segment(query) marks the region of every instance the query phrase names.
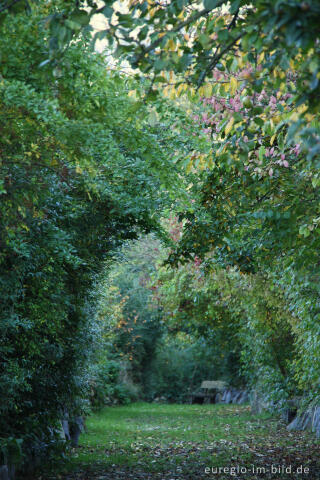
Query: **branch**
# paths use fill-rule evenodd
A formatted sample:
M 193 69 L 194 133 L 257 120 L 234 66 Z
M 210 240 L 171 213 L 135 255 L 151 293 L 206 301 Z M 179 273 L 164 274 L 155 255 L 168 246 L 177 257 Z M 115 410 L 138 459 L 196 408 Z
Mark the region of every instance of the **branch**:
M 228 45 L 218 54 L 220 55 L 214 55 L 213 59 L 210 63 L 205 69 L 200 76 L 198 82 L 197 89 L 199 89 L 203 82 L 208 71 L 212 70 L 227 51 L 229 51 L 244 34 L 245 32 L 240 34 Z
M 211 12 L 214 9 L 205 9 L 205 8 L 192 15 L 187 19 L 179 24 L 174 28 L 165 32 L 159 32 L 165 35 L 156 40 L 147 47 L 142 47 L 143 51 L 137 58 L 136 63 L 146 54 L 153 50 L 162 43 L 164 36 L 172 33 L 176 33 L 189 24 L 194 22 L 203 16 Z M 221 0 L 214 8 L 215 9 L 221 6 L 225 3 L 225 0 Z
M 234 26 L 235 26 L 237 18 L 239 13 L 239 9 L 238 9 L 235 14 L 232 20 L 228 26 L 227 29 L 229 30 Z

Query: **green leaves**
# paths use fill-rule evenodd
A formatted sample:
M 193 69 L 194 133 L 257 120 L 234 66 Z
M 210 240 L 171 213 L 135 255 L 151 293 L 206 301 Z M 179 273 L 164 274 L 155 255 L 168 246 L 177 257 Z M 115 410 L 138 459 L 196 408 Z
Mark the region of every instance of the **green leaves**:
M 204 0 L 203 4 L 205 9 L 207 10 L 211 10 L 217 7 L 218 4 L 219 6 L 222 2 L 218 0 Z
M 171 156 L 173 151 L 178 157 L 181 143 L 178 127 L 184 116 L 166 102 L 157 100 L 159 118 L 154 111 L 155 104 L 146 99 L 142 84 L 117 72 L 107 72 L 104 56 L 93 53 L 88 40 L 80 39 L 70 45 L 51 72 L 50 63 L 43 63 L 48 56 L 46 25 L 41 21 L 49 6 L 44 4 L 33 16 L 8 16 L 2 27 L 1 58 L 6 58 L 7 70 L 1 69 L 0 98 L 1 141 L 0 186 L 1 199 L 0 206 L 1 227 L 0 240 L 0 433 L 6 439 L 23 439 L 22 450 L 26 466 L 39 445 L 44 445 L 40 459 L 43 463 L 59 444 L 49 427 L 54 428 L 61 418 L 62 409 L 68 409 L 70 416 L 81 413 L 85 407 L 89 389 L 87 371 L 101 333 L 99 322 L 94 314 L 96 303 L 95 288 L 99 273 L 118 247 L 126 240 L 136 238 L 140 232 L 161 231 L 160 213 L 174 203 L 173 192 L 180 191 L 179 178 Z M 88 13 L 71 10 L 67 19 L 52 13 L 51 32 L 63 42 L 73 28 L 80 32 L 89 19 Z M 129 91 L 137 91 L 136 97 L 128 96 Z

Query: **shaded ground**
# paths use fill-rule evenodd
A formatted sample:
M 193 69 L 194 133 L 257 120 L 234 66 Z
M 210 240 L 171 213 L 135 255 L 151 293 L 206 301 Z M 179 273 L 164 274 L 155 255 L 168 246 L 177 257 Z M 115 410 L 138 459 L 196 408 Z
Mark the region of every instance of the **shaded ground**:
M 90 418 L 87 423 L 87 433 L 81 437 L 81 447 L 74 449 L 68 462 L 60 473 L 55 475 L 43 474 L 41 480 L 122 480 L 126 479 L 141 480 L 157 479 L 161 480 L 234 479 L 306 479 L 315 480 L 320 479 L 320 442 L 313 436 L 303 433 L 289 433 L 283 424 L 267 415 L 253 416 L 248 406 L 212 405 L 163 405 L 138 403 L 123 407 L 108 407 Z

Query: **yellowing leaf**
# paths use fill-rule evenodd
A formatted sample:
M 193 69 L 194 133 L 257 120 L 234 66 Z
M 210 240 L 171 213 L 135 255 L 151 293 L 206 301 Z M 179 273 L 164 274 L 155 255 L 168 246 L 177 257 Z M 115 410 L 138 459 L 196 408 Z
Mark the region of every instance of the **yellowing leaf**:
M 276 134 L 275 134 L 271 137 L 270 141 L 270 145 L 272 146 L 276 137 Z
M 305 112 L 308 108 L 307 105 L 303 104 L 304 105 L 300 105 L 297 110 L 299 110 L 297 111 L 301 114 Z
M 212 84 L 208 84 L 204 85 L 204 96 L 206 97 L 210 97 L 212 94 L 213 87 Z
M 287 87 L 286 82 L 282 82 L 280 85 L 280 92 L 282 93 L 286 91 Z
M 295 112 L 291 115 L 290 119 L 295 122 L 299 120 L 299 116 L 297 112 Z
M 177 93 L 174 87 L 171 87 L 169 95 L 170 100 L 171 99 L 175 99 L 177 97 Z
M 174 50 L 175 48 L 175 41 L 171 38 L 172 39 L 168 40 L 167 45 L 170 50 Z
M 186 172 L 189 173 L 191 172 L 193 165 L 193 161 L 191 160 L 188 164 L 186 168 Z
M 230 81 L 230 91 L 232 95 L 234 95 L 237 89 L 238 85 L 237 79 L 234 77 L 232 77 Z
M 237 60 L 238 65 L 240 68 L 240 69 L 244 67 L 245 64 L 243 56 L 241 54 Z
M 234 122 L 234 118 L 232 117 L 227 124 L 224 131 L 225 131 L 225 135 L 228 135 L 230 132 L 233 126 Z
M 177 94 L 177 95 L 181 95 L 187 88 L 187 85 L 185 84 L 180 84 L 176 90 Z

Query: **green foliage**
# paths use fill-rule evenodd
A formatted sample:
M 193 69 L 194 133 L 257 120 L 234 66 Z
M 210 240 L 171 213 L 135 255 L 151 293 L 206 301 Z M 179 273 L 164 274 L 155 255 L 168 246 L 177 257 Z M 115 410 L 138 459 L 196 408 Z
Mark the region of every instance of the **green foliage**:
M 214 256 L 214 271 L 223 269 L 235 291 L 224 299 L 219 313 L 219 303 L 230 287 L 218 284 L 204 268 L 204 283 L 195 281 L 195 272 L 187 266 L 164 280 L 164 307 L 181 329 L 190 323 L 215 330 L 220 317 L 223 332 L 228 332 L 229 324 L 241 345 L 242 359 L 248 376 L 279 403 L 298 391 L 314 402 L 319 401 L 319 368 L 320 334 L 318 326 L 319 265 L 319 106 L 319 34 L 316 29 L 319 18 L 319 2 L 282 2 L 210 1 L 193 3 L 173 1 L 165 5 L 145 1 L 129 3 L 129 15 L 115 14 L 119 20 L 104 32 L 111 45 L 115 45 L 117 52 L 156 82 L 174 84 L 170 94 L 179 95 L 184 92 L 199 103 L 189 112 L 198 114 L 191 134 L 207 133 L 206 159 L 196 151 L 188 154 L 187 170 L 190 174 L 190 195 L 195 201 L 195 206 L 183 210 L 179 218 L 184 225 L 182 237 L 169 256 L 168 265 Z M 130 33 L 135 25 L 140 28 L 135 39 L 130 39 Z M 238 309 L 232 302 L 237 297 Z M 116 33 L 121 30 L 121 39 Z
M 212 339 L 197 338 L 193 335 L 188 335 L 181 333 L 174 335 L 167 333 L 162 339 L 147 371 L 144 388 L 145 392 L 145 398 L 150 401 L 157 400 L 181 403 L 186 403 L 189 398 L 189 394 L 195 391 L 200 385 L 202 381 L 207 379 L 226 378 L 229 380 L 227 369 L 222 367 L 215 357 L 217 350 L 217 346 Z
M 226 306 L 230 295 L 221 291 L 221 279 L 214 274 L 208 274 L 197 258 L 194 262 L 180 266 L 176 271 L 166 268 L 160 269 L 154 280 L 160 300 L 167 326 L 171 332 L 183 332 L 199 340 L 194 345 L 202 345 L 199 351 L 207 350 L 210 357 L 211 366 L 210 371 L 213 380 L 224 380 L 233 385 L 243 384 L 243 379 L 240 370 L 240 356 L 241 346 L 239 339 L 240 320 L 238 316 L 232 314 Z M 199 381 L 203 380 L 199 372 Z M 197 362 L 196 357 L 192 360 Z M 201 361 L 199 365 L 201 370 Z
M 124 367 L 120 360 L 113 360 L 107 357 L 103 362 L 93 364 L 90 370 L 90 402 L 93 408 L 97 409 L 109 404 L 126 404 L 138 399 L 138 393 L 134 386 L 122 381 L 120 377 L 121 373 Z
M 121 382 L 124 386 L 132 384 L 138 387 L 140 397 L 151 401 L 157 398 L 181 402 L 186 401 L 186 395 L 200 385 L 201 381 L 209 378 L 222 378 L 235 383 L 237 366 L 235 353 L 228 350 L 228 345 L 224 344 L 224 349 L 222 353 L 222 343 L 218 344 L 217 331 L 213 332 L 211 326 L 200 323 L 195 325 L 196 319 L 202 316 L 200 311 L 196 317 L 196 309 L 192 312 L 186 312 L 178 325 L 177 317 L 175 326 L 167 311 L 168 305 L 179 300 L 179 294 L 168 286 L 166 291 L 159 290 L 156 280 L 163 271 L 161 265 L 168 251 L 151 235 L 141 237 L 137 241 L 125 244 L 116 256 L 118 261 L 111 269 L 106 271 L 106 280 L 101 283 L 100 288 L 102 292 L 97 313 L 104 335 L 99 356 L 103 366 L 109 355 L 125 367 Z M 187 295 L 194 287 L 189 277 L 187 287 L 182 286 L 182 291 Z M 219 332 L 223 338 L 227 338 L 227 332 Z
M 263 391 L 273 403 L 282 406 L 291 395 L 304 394 L 309 402 L 319 402 L 320 354 L 319 305 L 319 109 L 319 2 L 280 2 L 212 1 L 198 2 L 172 1 L 164 5 L 147 1 L 128 3 L 128 12 L 119 12 L 112 2 L 46 2 L 39 6 L 22 0 L 11 3 L 1 2 L 0 118 L 1 122 L 0 202 L 0 421 L 2 461 L 27 463 L 27 457 L 44 458 L 58 446 L 59 419 L 66 408 L 72 416 L 88 407 L 88 396 L 96 407 L 110 401 L 125 402 L 137 397 L 136 385 L 142 385 L 145 397 L 165 396 L 179 401 L 197 366 L 199 377 L 212 375 L 240 385 L 244 382 Z M 141 70 L 130 78 L 107 66 L 105 57 L 92 51 L 89 21 L 99 12 L 111 19 L 105 32 L 99 32 L 95 38 L 107 38 L 115 54 Z M 166 254 L 152 235 L 120 251 L 121 259 L 113 254 L 125 242 L 153 232 L 171 247 L 167 264 L 178 268 L 174 271 L 158 265 Z M 159 218 L 178 211 L 181 224 L 167 233 Z M 186 93 L 177 107 L 174 96 Z M 120 265 L 110 270 L 111 258 Z
M 308 402 L 319 402 L 318 322 L 315 321 L 317 309 L 317 286 L 306 273 L 301 277 L 293 278 L 298 275 L 290 266 L 285 270 L 284 265 L 288 260 L 282 260 L 278 267 L 266 273 L 245 273 L 238 268 L 221 266 L 221 258 L 213 253 L 202 262 L 198 259 L 195 263 L 180 266 L 175 272 L 168 269 L 159 272 L 157 279 L 158 291 L 166 318 L 173 331 L 191 331 L 204 335 L 211 351 L 211 360 L 218 375 L 234 384 L 245 382 L 249 388 L 260 390 L 275 408 L 284 408 L 290 398 L 303 395 Z
M 46 27 L 42 20 L 50 11 L 51 5 L 45 5 L 34 13 L 7 15 L 1 25 L 1 101 L 0 106 L 1 126 L 0 285 L 1 291 L 0 312 L 0 430 L 5 446 L 8 438 L 23 440 L 22 453 L 30 458 L 37 451 L 37 457 L 48 458 L 47 451 L 57 443 L 59 420 L 66 408 L 71 416 L 85 407 L 81 399 L 88 395 L 87 363 L 92 357 L 91 349 L 97 345 L 101 329 L 94 314 L 92 290 L 96 286 L 99 274 L 112 253 L 124 240 L 136 238 L 140 232 L 161 231 L 161 226 L 153 214 L 171 206 L 172 201 L 168 192 L 177 182 L 176 169 L 162 148 L 162 142 L 171 142 L 164 130 L 159 131 L 148 124 L 150 106 L 128 97 L 128 91 L 137 85 L 115 71 L 107 72 L 104 58 L 92 51 L 85 37 L 71 45 L 53 71 L 48 64 L 39 66 L 49 53 Z M 113 386 L 119 399 L 125 400 L 128 395 L 121 387 Z
M 153 235 L 149 234 L 134 242 L 127 243 L 120 249 L 115 257 L 117 261 L 113 267 L 105 272 L 105 277 L 100 286 L 102 294 L 97 311 L 97 315 L 101 323 L 104 334 L 105 348 L 101 347 L 101 355 L 102 359 L 108 351 L 130 365 L 129 374 L 133 383 L 141 385 L 147 368 L 151 361 L 155 352 L 158 340 L 162 334 L 162 327 L 161 314 L 155 302 L 151 304 L 152 294 L 150 287 L 150 276 L 155 272 L 157 263 L 163 254 L 163 250 L 159 241 Z

